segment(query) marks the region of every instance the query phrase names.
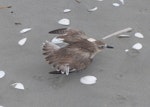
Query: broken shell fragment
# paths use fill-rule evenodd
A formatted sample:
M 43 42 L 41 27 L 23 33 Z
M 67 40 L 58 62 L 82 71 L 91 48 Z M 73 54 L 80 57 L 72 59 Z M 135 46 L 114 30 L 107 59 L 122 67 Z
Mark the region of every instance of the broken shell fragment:
M 27 39 L 28 38 L 24 38 L 20 40 L 19 40 L 18 44 L 21 46 L 22 46 L 26 43 Z
M 125 49 L 125 52 L 129 52 L 129 49 Z
M 113 3 L 112 5 L 116 7 L 119 7 L 121 5 L 118 3 Z
M 95 7 L 91 9 L 88 9 L 88 12 L 92 12 L 97 10 L 98 8 L 99 7 Z
M 135 37 L 142 38 L 144 38 L 143 34 L 142 34 L 138 32 L 136 34 L 135 32 Z
M 23 29 L 19 32 L 21 33 L 25 33 L 31 30 L 33 28 L 26 28 L 24 29 Z
M 141 47 L 143 47 L 141 43 L 137 43 L 133 45 L 132 48 L 136 50 L 139 50 L 143 48 Z
M 129 38 L 131 36 L 129 35 L 118 35 L 118 38 Z
M 70 9 L 64 9 L 63 12 L 66 13 L 70 12 L 72 10 Z
M 58 21 L 58 23 L 62 25 L 70 25 L 70 20 L 68 19 L 64 18 Z
M 124 5 L 124 0 L 119 0 L 123 5 Z
M 3 78 L 5 76 L 5 72 L 4 71 L 0 71 L 0 78 Z
M 24 90 L 25 89 L 23 84 L 21 83 L 15 83 L 11 85 L 14 87 L 14 88 Z
M 96 83 L 97 78 L 94 76 L 85 76 L 81 78 L 80 81 L 82 84 L 91 85 Z

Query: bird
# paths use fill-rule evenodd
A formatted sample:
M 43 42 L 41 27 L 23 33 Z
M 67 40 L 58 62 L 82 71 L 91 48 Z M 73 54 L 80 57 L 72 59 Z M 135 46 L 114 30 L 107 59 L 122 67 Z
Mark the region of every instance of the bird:
M 48 33 L 61 34 L 61 35 L 56 37 L 56 39 L 59 38 L 61 38 L 61 43 L 64 42 L 68 43 L 68 45 L 64 47 L 61 47 L 56 44 L 56 42 L 53 42 L 53 38 L 51 41 L 46 41 L 43 45 L 43 51 L 44 51 L 43 55 L 47 56 L 45 58 L 48 63 L 53 65 L 55 71 L 51 71 L 50 74 L 64 74 L 69 75 L 69 73 L 80 71 L 84 70 L 85 69 L 92 63 L 94 56 L 102 50 L 106 48 L 112 48 L 114 47 L 110 46 L 103 42 L 99 40 L 97 40 L 93 38 L 89 38 L 81 31 L 69 29 L 64 28 L 60 29 L 54 30 Z

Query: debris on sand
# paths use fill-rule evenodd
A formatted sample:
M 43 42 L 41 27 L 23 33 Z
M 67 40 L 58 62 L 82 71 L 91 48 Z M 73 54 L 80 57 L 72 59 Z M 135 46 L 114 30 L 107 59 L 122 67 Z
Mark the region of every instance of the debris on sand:
M 116 7 L 119 7 L 121 5 L 118 3 L 113 3 L 112 5 Z
M 74 0 L 78 3 L 80 3 L 82 2 L 78 0 Z
M 70 20 L 66 18 L 64 18 L 58 21 L 58 23 L 62 25 L 70 25 Z
M 136 32 L 134 36 L 138 38 L 144 38 L 143 34 L 139 32 Z
M 98 8 L 96 5 L 94 8 L 88 9 L 88 12 L 92 12 L 97 10 Z
M 118 35 L 118 38 L 130 38 L 130 35 L 126 35 L 122 34 L 123 35 Z
M 0 78 L 3 78 L 5 76 L 5 72 L 4 71 L 0 71 Z
M 141 47 L 143 47 L 141 43 L 137 43 L 133 45 L 132 48 L 132 49 L 139 50 L 143 48 Z
M 20 22 L 16 22 L 13 24 L 17 25 L 21 25 L 21 23 Z
M 63 12 L 66 13 L 71 12 L 71 9 L 64 9 Z
M 123 5 L 124 5 L 124 0 L 119 0 Z
M 12 8 L 12 6 L 0 6 L 0 9 Z
M 13 87 L 17 89 L 24 90 L 25 89 L 23 84 L 21 83 L 16 83 L 12 84 Z
M 113 36 L 114 36 L 118 35 L 122 33 L 131 32 L 133 29 L 129 27 L 129 28 L 124 29 L 111 34 L 106 36 L 102 38 L 104 40 Z
M 96 83 L 97 78 L 94 76 L 85 76 L 81 78 L 80 81 L 82 84 L 91 85 Z
M 26 28 L 24 29 L 23 29 L 19 32 L 21 33 L 25 33 L 31 30 L 33 28 Z
M 21 47 L 22 46 L 26 43 L 27 39 L 28 38 L 24 38 L 20 40 L 19 39 L 18 43 Z

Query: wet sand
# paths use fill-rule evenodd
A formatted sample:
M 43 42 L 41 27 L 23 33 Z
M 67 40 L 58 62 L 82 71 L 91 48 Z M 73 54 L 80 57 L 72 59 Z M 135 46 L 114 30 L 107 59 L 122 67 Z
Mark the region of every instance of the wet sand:
M 150 14 L 150 1 L 146 0 L 134 0 L 136 1 L 125 0 L 125 4 L 123 6 L 118 0 L 114 1 L 121 4 L 119 7 L 112 6 L 113 1 L 106 0 L 100 2 L 92 0 L 84 0 L 78 3 L 73 0 L 18 0 L 6 0 L 1 2 L 1 6 L 12 6 L 12 8 L 4 9 L 0 9 L 0 30 L 1 34 L 0 39 L 0 70 L 2 70 L 6 73 L 5 77 L 0 79 L 0 105 L 7 107 L 148 107 L 150 104 L 149 100 L 150 96 L 149 92 L 150 88 L 150 69 L 149 65 L 150 61 L 148 56 L 150 52 L 149 45 L 150 38 L 149 34 L 150 28 L 149 20 Z M 58 24 L 57 21 L 63 18 L 68 18 L 72 21 L 70 27 L 81 29 L 93 38 L 100 39 L 105 36 L 128 27 L 135 29 L 131 32 L 126 34 L 132 35 L 130 38 L 124 38 L 120 39 L 116 37 L 106 39 L 105 42 L 115 47 L 114 50 L 105 50 L 96 56 L 93 62 L 84 72 L 74 73 L 68 76 L 62 75 L 51 75 L 47 72 L 54 70 L 45 61 L 41 49 L 42 43 L 46 40 L 52 39 L 55 35 L 49 35 L 48 32 L 57 28 L 66 27 Z M 96 84 L 90 85 L 84 85 L 80 83 L 80 78 L 87 75 L 92 75 L 97 77 L 97 81 Z M 129 49 L 137 42 L 143 43 L 143 48 L 138 52 L 129 51 L 127 54 L 124 50 Z M 10 85 L 16 82 L 21 82 L 24 86 L 26 90 L 17 90 Z M 27 36 L 27 43 L 23 46 L 19 46 L 18 41 Z M 30 26 L 32 30 L 24 34 L 20 34 L 19 31 Z M 145 36 L 141 39 L 134 37 L 134 32 L 140 32 Z M 91 13 L 86 10 L 97 6 L 99 9 Z M 63 10 L 67 8 L 71 9 L 72 11 L 64 14 Z M 14 23 L 22 23 L 17 25 Z

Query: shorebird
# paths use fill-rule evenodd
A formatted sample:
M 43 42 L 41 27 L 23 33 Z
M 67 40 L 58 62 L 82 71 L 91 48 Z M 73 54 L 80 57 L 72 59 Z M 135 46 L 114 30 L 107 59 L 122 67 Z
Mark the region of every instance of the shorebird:
M 56 71 L 50 72 L 52 74 L 65 74 L 67 75 L 72 72 L 79 71 L 86 69 L 92 61 L 95 55 L 105 48 L 112 48 L 114 47 L 110 46 L 103 42 L 99 40 L 96 40 L 92 38 L 88 38 L 85 34 L 79 31 L 74 30 L 62 29 L 56 30 L 49 32 L 52 33 L 63 34 L 54 39 L 61 38 L 61 43 L 64 42 L 68 43 L 68 45 L 62 48 L 55 44 L 56 42 L 53 43 L 53 39 L 51 42 L 46 41 L 43 46 L 44 55 L 46 55 L 45 59 L 50 63 L 48 64 L 52 64 Z

